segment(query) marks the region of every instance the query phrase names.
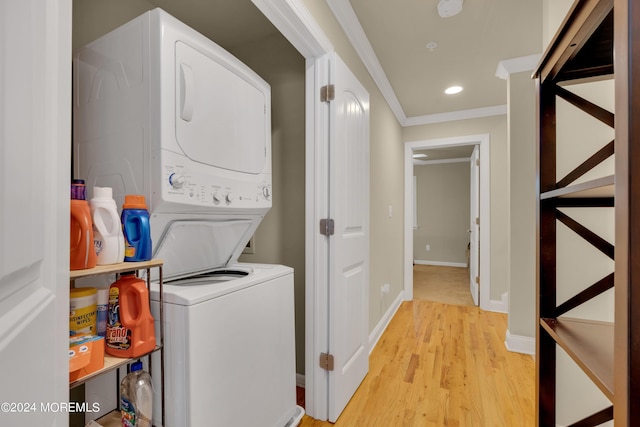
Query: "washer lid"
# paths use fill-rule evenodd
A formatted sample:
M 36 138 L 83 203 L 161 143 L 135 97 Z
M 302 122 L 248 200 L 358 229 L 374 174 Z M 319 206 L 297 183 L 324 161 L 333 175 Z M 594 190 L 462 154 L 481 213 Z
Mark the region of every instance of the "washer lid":
M 164 263 L 163 270 L 163 276 L 167 279 L 183 277 L 196 273 L 222 267 L 235 262 L 246 245 L 256 227 L 255 220 L 249 219 L 225 220 L 215 219 L 217 220 L 176 220 L 169 222 L 156 247 L 154 258 L 162 259 Z

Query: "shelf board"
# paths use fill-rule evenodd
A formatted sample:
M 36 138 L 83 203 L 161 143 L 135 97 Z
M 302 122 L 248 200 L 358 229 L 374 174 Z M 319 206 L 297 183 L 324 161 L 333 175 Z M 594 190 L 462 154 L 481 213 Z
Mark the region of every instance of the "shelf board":
M 614 384 L 613 367 L 614 333 L 613 323 L 567 318 L 548 319 L 542 318 L 539 322 L 549 334 L 569 355 L 583 370 L 607 397 L 609 400 L 613 401 L 613 388 Z
M 69 387 L 73 388 L 84 383 L 89 380 L 107 372 L 115 369 L 149 355 L 152 353 L 161 349 L 161 346 L 156 346 L 154 350 L 149 353 L 140 356 L 135 358 L 123 358 L 111 356 L 105 354 L 104 359 L 104 364 L 102 368 L 89 374 L 70 382 Z
M 581 0 L 574 3 L 542 57 L 538 67 L 534 73 L 534 77 L 539 77 L 543 83 L 547 80 L 562 81 L 570 79 L 591 77 L 603 72 L 610 74 L 613 70 L 613 59 L 611 47 L 613 43 L 613 0 Z
M 541 193 L 540 198 L 542 200 L 557 198 L 599 198 L 614 197 L 614 187 L 615 179 L 614 175 L 607 176 L 557 189 Z
M 91 269 L 75 270 L 70 270 L 70 278 L 71 280 L 80 278 L 105 274 L 113 274 L 128 271 L 141 270 L 149 268 L 158 267 L 162 265 L 163 261 L 159 259 L 152 259 L 152 260 L 140 262 L 126 262 L 108 265 L 97 266 Z

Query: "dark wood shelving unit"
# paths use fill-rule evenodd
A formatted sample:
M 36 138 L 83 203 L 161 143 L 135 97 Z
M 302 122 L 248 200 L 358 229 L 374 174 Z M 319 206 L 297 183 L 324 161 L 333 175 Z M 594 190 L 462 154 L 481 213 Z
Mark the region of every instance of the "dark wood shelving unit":
M 640 0 L 575 0 L 534 74 L 538 92 L 538 132 L 537 293 L 538 326 L 536 347 L 537 407 L 537 426 L 556 426 L 556 348 L 561 347 L 611 402 L 611 406 L 575 422 L 576 426 L 595 426 L 613 419 L 615 426 L 640 426 L 640 295 L 640 142 Z M 559 98 L 615 130 L 614 141 L 601 141 L 603 147 L 563 178 L 556 175 L 556 103 Z M 587 287 L 561 304 L 557 302 L 557 287 L 562 286 L 557 277 L 557 226 L 560 222 L 615 262 L 614 272 Z M 574 207 L 611 208 L 615 209 L 615 247 L 572 218 L 569 210 Z M 567 318 L 566 313 L 611 289 L 615 289 L 614 323 Z M 615 80 L 615 114 L 576 95 L 567 89 L 572 84 L 605 80 Z M 615 174 L 581 182 L 586 174 L 615 153 Z

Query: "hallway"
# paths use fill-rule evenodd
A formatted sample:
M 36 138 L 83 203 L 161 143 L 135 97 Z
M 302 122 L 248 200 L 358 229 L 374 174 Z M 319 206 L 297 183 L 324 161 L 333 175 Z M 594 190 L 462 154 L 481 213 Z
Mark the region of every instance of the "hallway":
M 507 351 L 504 344 L 507 322 L 507 315 L 483 311 L 476 307 L 444 304 L 416 299 L 402 304 L 371 355 L 369 372 L 336 424 L 317 421 L 305 416 L 300 427 L 334 426 L 338 427 L 461 426 L 493 427 L 534 426 L 534 386 L 535 374 L 534 359 L 530 356 Z
M 414 298 L 448 304 L 459 305 L 474 306 L 470 291 L 469 276 L 469 269 L 461 267 L 437 266 L 416 264 L 413 268 L 414 294 Z

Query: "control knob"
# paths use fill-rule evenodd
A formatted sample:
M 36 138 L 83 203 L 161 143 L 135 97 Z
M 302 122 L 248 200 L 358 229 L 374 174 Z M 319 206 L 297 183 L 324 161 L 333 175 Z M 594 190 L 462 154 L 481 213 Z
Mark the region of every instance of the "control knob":
M 183 188 L 186 182 L 186 181 L 185 177 L 181 174 L 177 173 L 172 173 L 169 177 L 169 182 L 171 186 L 175 189 L 179 189 Z
M 225 197 L 226 203 L 228 204 L 232 203 L 235 197 L 233 194 L 234 193 L 229 192 Z
M 264 186 L 262 189 L 263 196 L 268 200 L 269 199 L 270 199 L 272 193 L 271 189 L 272 188 L 268 186 Z

